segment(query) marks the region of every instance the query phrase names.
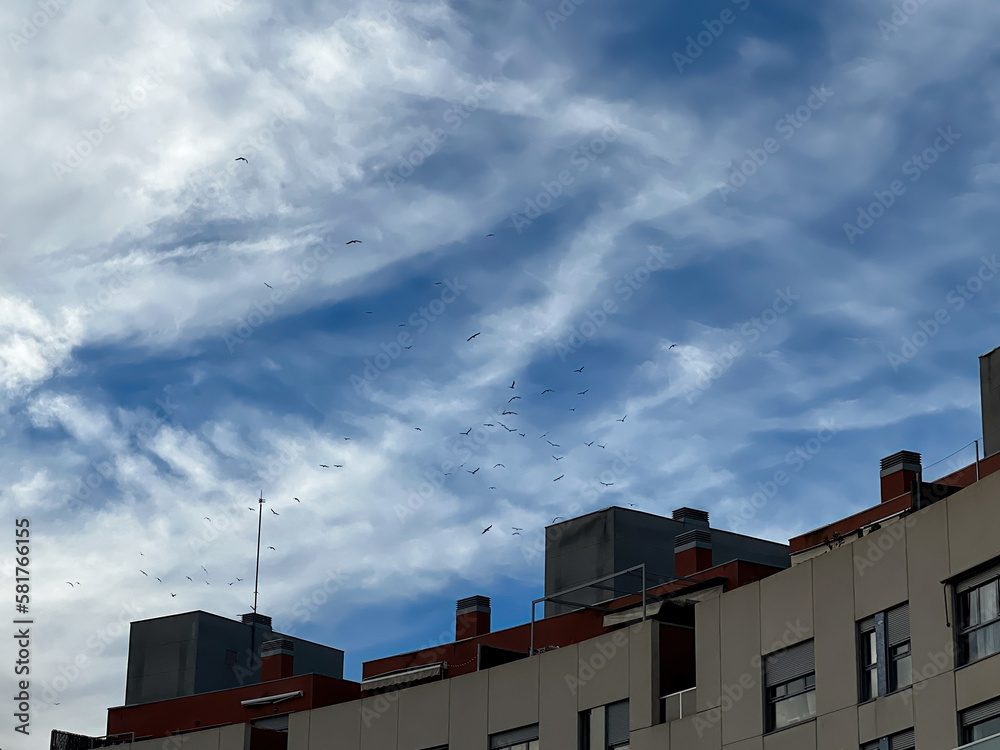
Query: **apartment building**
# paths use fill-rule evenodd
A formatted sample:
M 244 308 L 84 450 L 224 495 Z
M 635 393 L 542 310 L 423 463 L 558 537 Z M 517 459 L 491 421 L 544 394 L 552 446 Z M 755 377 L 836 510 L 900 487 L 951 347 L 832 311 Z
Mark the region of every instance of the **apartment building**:
M 902 450 L 880 461 L 880 496 L 869 508 L 789 540 L 786 567 L 749 559 L 716 560 L 712 547 L 715 534 L 699 511 L 681 508 L 674 517 L 691 526 L 671 535 L 674 569 L 661 581 L 641 563 L 567 590 L 547 591 L 544 603 L 558 603 L 564 611 L 514 628 L 490 632 L 490 600 L 479 595 L 457 602 L 455 642 L 365 663 L 360 683 L 294 674 L 295 647 L 278 639 L 265 642 L 260 684 L 109 710 L 108 732 L 142 750 L 184 746 L 185 750 L 622 750 L 955 750 L 1000 750 L 1000 446 L 997 442 L 998 349 L 981 358 L 984 456 L 935 482 L 924 482 L 920 454 Z M 65 733 L 53 733 L 53 747 L 70 748 Z M 620 582 L 628 576 L 645 578 L 638 588 Z M 565 535 L 581 550 L 589 546 L 574 533 Z

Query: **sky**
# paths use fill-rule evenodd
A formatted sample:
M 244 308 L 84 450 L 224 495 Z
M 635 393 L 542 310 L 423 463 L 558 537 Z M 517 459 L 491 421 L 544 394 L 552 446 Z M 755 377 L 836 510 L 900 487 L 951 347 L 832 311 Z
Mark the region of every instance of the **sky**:
M 714 526 L 780 542 L 878 502 L 878 459 L 904 449 L 923 453 L 926 480 L 971 462 L 981 431 L 977 357 L 998 345 L 997 203 L 1000 186 L 1000 6 L 991 0 L 818 0 L 710 0 L 700 3 L 570 0 L 351 2 L 13 0 L 2 5 L 0 196 L 0 502 L 11 540 L 20 518 L 29 530 L 30 736 L 15 733 L 10 700 L 0 730 L 5 746 L 44 749 L 51 728 L 102 736 L 108 707 L 124 703 L 128 621 L 199 609 L 234 618 L 252 608 L 258 498 L 264 495 L 258 609 L 281 631 L 346 650 L 345 677 L 358 680 L 363 661 L 444 641 L 453 633 L 455 600 L 476 594 L 492 597 L 494 628 L 527 621 L 543 586 L 545 525 L 615 504 L 666 515 L 683 505 L 709 511 Z M 18 550 L 10 543 L 0 558 L 2 588 L 15 598 Z M 14 638 L 0 646 L 5 685 L 16 683 Z

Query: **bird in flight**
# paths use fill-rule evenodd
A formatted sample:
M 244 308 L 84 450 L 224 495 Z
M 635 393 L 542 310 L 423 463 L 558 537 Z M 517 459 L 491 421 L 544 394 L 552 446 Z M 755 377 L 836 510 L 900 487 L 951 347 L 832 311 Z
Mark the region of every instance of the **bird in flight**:
M 176 597 L 176 593 L 171 593 L 171 597 Z
M 471 428 L 472 430 L 471 426 L 466 432 L 461 432 L 458 434 L 468 436 L 471 432 Z
M 487 488 L 490 490 L 495 490 L 496 488 L 495 486 L 491 486 Z
M 483 530 L 482 534 L 484 534 L 489 531 L 492 527 L 492 524 Z
M 518 531 L 515 531 L 511 534 L 514 535 L 520 535 L 522 534 Z
M 203 517 L 203 520 L 209 520 L 211 523 L 211 519 L 208 517 Z
M 556 444 L 551 442 L 552 441 L 545 441 L 553 447 L 561 447 L 560 444 Z
M 512 401 L 516 399 L 520 399 L 523 397 L 517 396 L 513 396 L 515 397 L 511 397 L 508 401 L 508 404 Z
M 614 483 L 605 483 L 602 481 L 599 483 L 605 486 L 613 486 Z
M 512 380 L 512 382 L 510 386 L 509 387 L 510 389 L 514 389 L 515 387 L 516 380 Z
M 577 396 L 578 395 L 585 395 L 589 390 L 589 388 L 581 392 L 578 392 Z
M 560 476 L 553 480 L 553 481 L 557 481 L 564 477 L 566 475 L 560 475 Z
M 72 587 L 74 587 L 73 583 L 69 582 L 65 582 Z
M 626 415 L 619 419 L 614 420 L 617 421 L 624 422 L 627 415 Z
M 509 411 L 505 411 L 503 412 L 502 412 L 501 416 L 506 415 L 517 415 L 517 412 Z
M 554 523 L 561 518 L 564 518 L 562 517 L 558 517 L 558 516 L 554 518 L 553 519 L 552 523 Z
M 521 527 L 512 527 L 511 526 L 512 530 L 519 531 L 523 531 L 523 528 Z
M 365 311 L 365 314 L 373 314 L 373 311 Z
M 598 447 L 604 449 L 606 448 L 606 444 L 598 444 Z
M 156 581 L 157 579 L 161 584 L 162 582 L 162 580 L 158 577 L 156 577 Z
M 558 461 L 559 460 L 563 460 L 561 459 L 565 457 L 558 457 L 552 456 L 552 458 Z
M 279 515 L 273 508 L 269 510 L 275 515 Z
M 668 346 L 668 350 L 673 348 L 677 346 L 676 344 L 672 344 L 669 348 Z
M 148 577 L 148 574 L 144 571 L 140 569 L 140 571 L 139 572 L 143 574 L 143 575 Z
M 248 510 L 254 511 L 255 509 L 251 507 L 248 507 Z
M 585 445 L 589 447 L 593 445 L 595 441 L 592 441 L 588 443 L 584 443 Z
M 333 468 L 342 468 L 345 466 L 343 465 L 333 465 Z
M 581 373 L 585 366 L 581 366 L 579 369 L 575 369 L 574 372 Z
M 477 332 L 468 338 L 467 341 L 470 341 L 481 334 L 481 332 Z
M 236 581 L 241 582 L 243 579 L 237 577 L 236 580 Z
M 268 549 L 273 550 L 275 550 L 276 551 L 274 547 L 273 546 L 269 546 Z
M 554 392 L 554 389 L 545 389 L 547 390 L 543 390 L 543 392 L 539 395 L 543 395 L 546 393 L 550 392 Z
M 504 464 L 500 463 L 497 463 L 493 468 L 501 467 L 506 468 Z
M 301 502 L 299 498 L 295 497 L 293 499 L 297 502 Z
M 233 160 L 239 161 L 241 160 L 247 163 L 248 163 L 248 160 L 244 157 L 240 156 L 242 157 L 238 157 L 235 159 Z
M 193 582 L 193 579 L 189 576 L 185 576 L 188 580 Z
M 548 433 L 548 431 L 539 437 L 541 438 L 545 438 Z
M 473 474 L 473 475 L 479 471 L 481 467 L 477 467 L 477 469 L 473 471 L 469 471 L 467 470 L 468 473 Z
M 490 237 L 492 237 L 496 235 L 492 233 L 491 233 L 490 233 L 485 236 Z
M 491 427 L 496 426 L 492 423 L 483 423 L 483 426 L 486 426 Z
M 422 429 L 418 427 L 413 428 L 417 431 L 422 431 Z
M 326 465 L 320 464 L 319 467 L 324 468 L 329 468 L 329 465 Z
M 404 346 L 403 348 L 407 350 L 411 349 L 414 347 L 411 345 L 409 346 Z
M 264 281 L 264 285 L 270 289 L 274 290 L 273 289 L 273 287 L 265 282 Z
M 203 566 L 201 566 L 204 571 L 205 571 L 207 575 L 208 573 L 207 569 Z
M 357 243 L 361 244 L 361 241 L 356 239 L 352 239 L 354 240 L 351 240 L 346 243 L 347 245 Z

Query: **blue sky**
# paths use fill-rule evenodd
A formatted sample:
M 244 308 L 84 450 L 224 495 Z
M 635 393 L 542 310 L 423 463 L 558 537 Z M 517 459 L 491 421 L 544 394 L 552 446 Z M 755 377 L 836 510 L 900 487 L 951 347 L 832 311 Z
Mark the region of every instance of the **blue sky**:
M 107 707 L 123 702 L 127 638 L 119 622 L 200 608 L 231 617 L 250 609 L 258 492 L 266 501 L 259 607 L 281 629 L 347 650 L 347 677 L 358 678 L 362 661 L 436 642 L 453 627 L 454 600 L 477 593 L 493 597 L 495 627 L 526 621 L 541 589 L 543 529 L 554 518 L 619 504 L 665 514 L 684 505 L 708 510 L 716 526 L 780 541 L 878 502 L 878 459 L 902 449 L 968 464 L 980 427 L 977 356 L 997 346 L 998 48 L 1000 9 L 988 0 L 887 2 L 544 2 L 268 3 L 251 0 L 152 0 L 131 4 L 14 1 L 0 9 L 4 41 L 0 240 L 0 500 L 8 523 L 31 521 L 34 709 L 30 747 L 44 747 L 51 727 L 101 735 Z M 763 502 L 749 500 L 780 471 L 791 479 Z M 13 588 L 11 550 L 6 551 L 2 578 Z M 325 585 L 335 593 L 305 607 Z

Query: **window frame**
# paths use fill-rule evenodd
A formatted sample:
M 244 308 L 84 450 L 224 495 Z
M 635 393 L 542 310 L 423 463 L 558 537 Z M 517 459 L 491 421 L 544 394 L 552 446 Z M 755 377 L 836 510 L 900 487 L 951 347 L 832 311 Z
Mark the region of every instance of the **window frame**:
M 812 720 L 817 716 L 815 701 L 815 640 L 807 640 L 765 656 L 763 660 L 764 669 L 765 733 L 770 733 Z M 778 708 L 783 703 L 804 697 L 811 712 L 809 715 L 778 725 Z M 780 657 L 787 654 L 793 665 L 799 660 L 803 660 L 810 668 L 806 671 L 796 671 L 789 667 L 789 662 L 781 663 Z M 809 656 L 807 661 L 802 653 L 790 654 L 793 650 L 807 648 Z M 771 670 L 778 672 L 780 676 L 786 678 L 772 684 L 772 679 L 777 679 Z M 788 691 L 792 685 L 793 692 Z
M 961 581 L 956 583 L 955 604 L 955 632 L 958 643 L 959 666 L 963 666 L 1000 653 L 1000 646 L 994 651 L 978 655 L 974 658 L 970 658 L 970 636 L 988 628 L 1000 630 L 1000 570 L 992 577 L 958 592 Z M 984 622 L 981 617 L 982 590 L 992 586 L 995 590 L 994 602 L 995 616 Z M 974 614 L 975 622 L 967 622 Z M 1000 645 L 1000 636 L 996 639 Z
M 909 628 L 909 602 L 907 601 L 857 622 L 856 633 L 858 676 L 858 704 L 893 694 L 912 686 L 912 647 Z M 865 641 L 873 632 L 875 641 L 874 662 L 865 664 L 862 660 L 867 648 Z M 909 663 L 909 680 L 900 685 L 900 672 L 905 661 Z M 877 676 L 875 681 L 876 693 L 868 695 L 872 687 L 870 674 L 874 671 Z M 901 611 L 905 607 L 905 622 Z

